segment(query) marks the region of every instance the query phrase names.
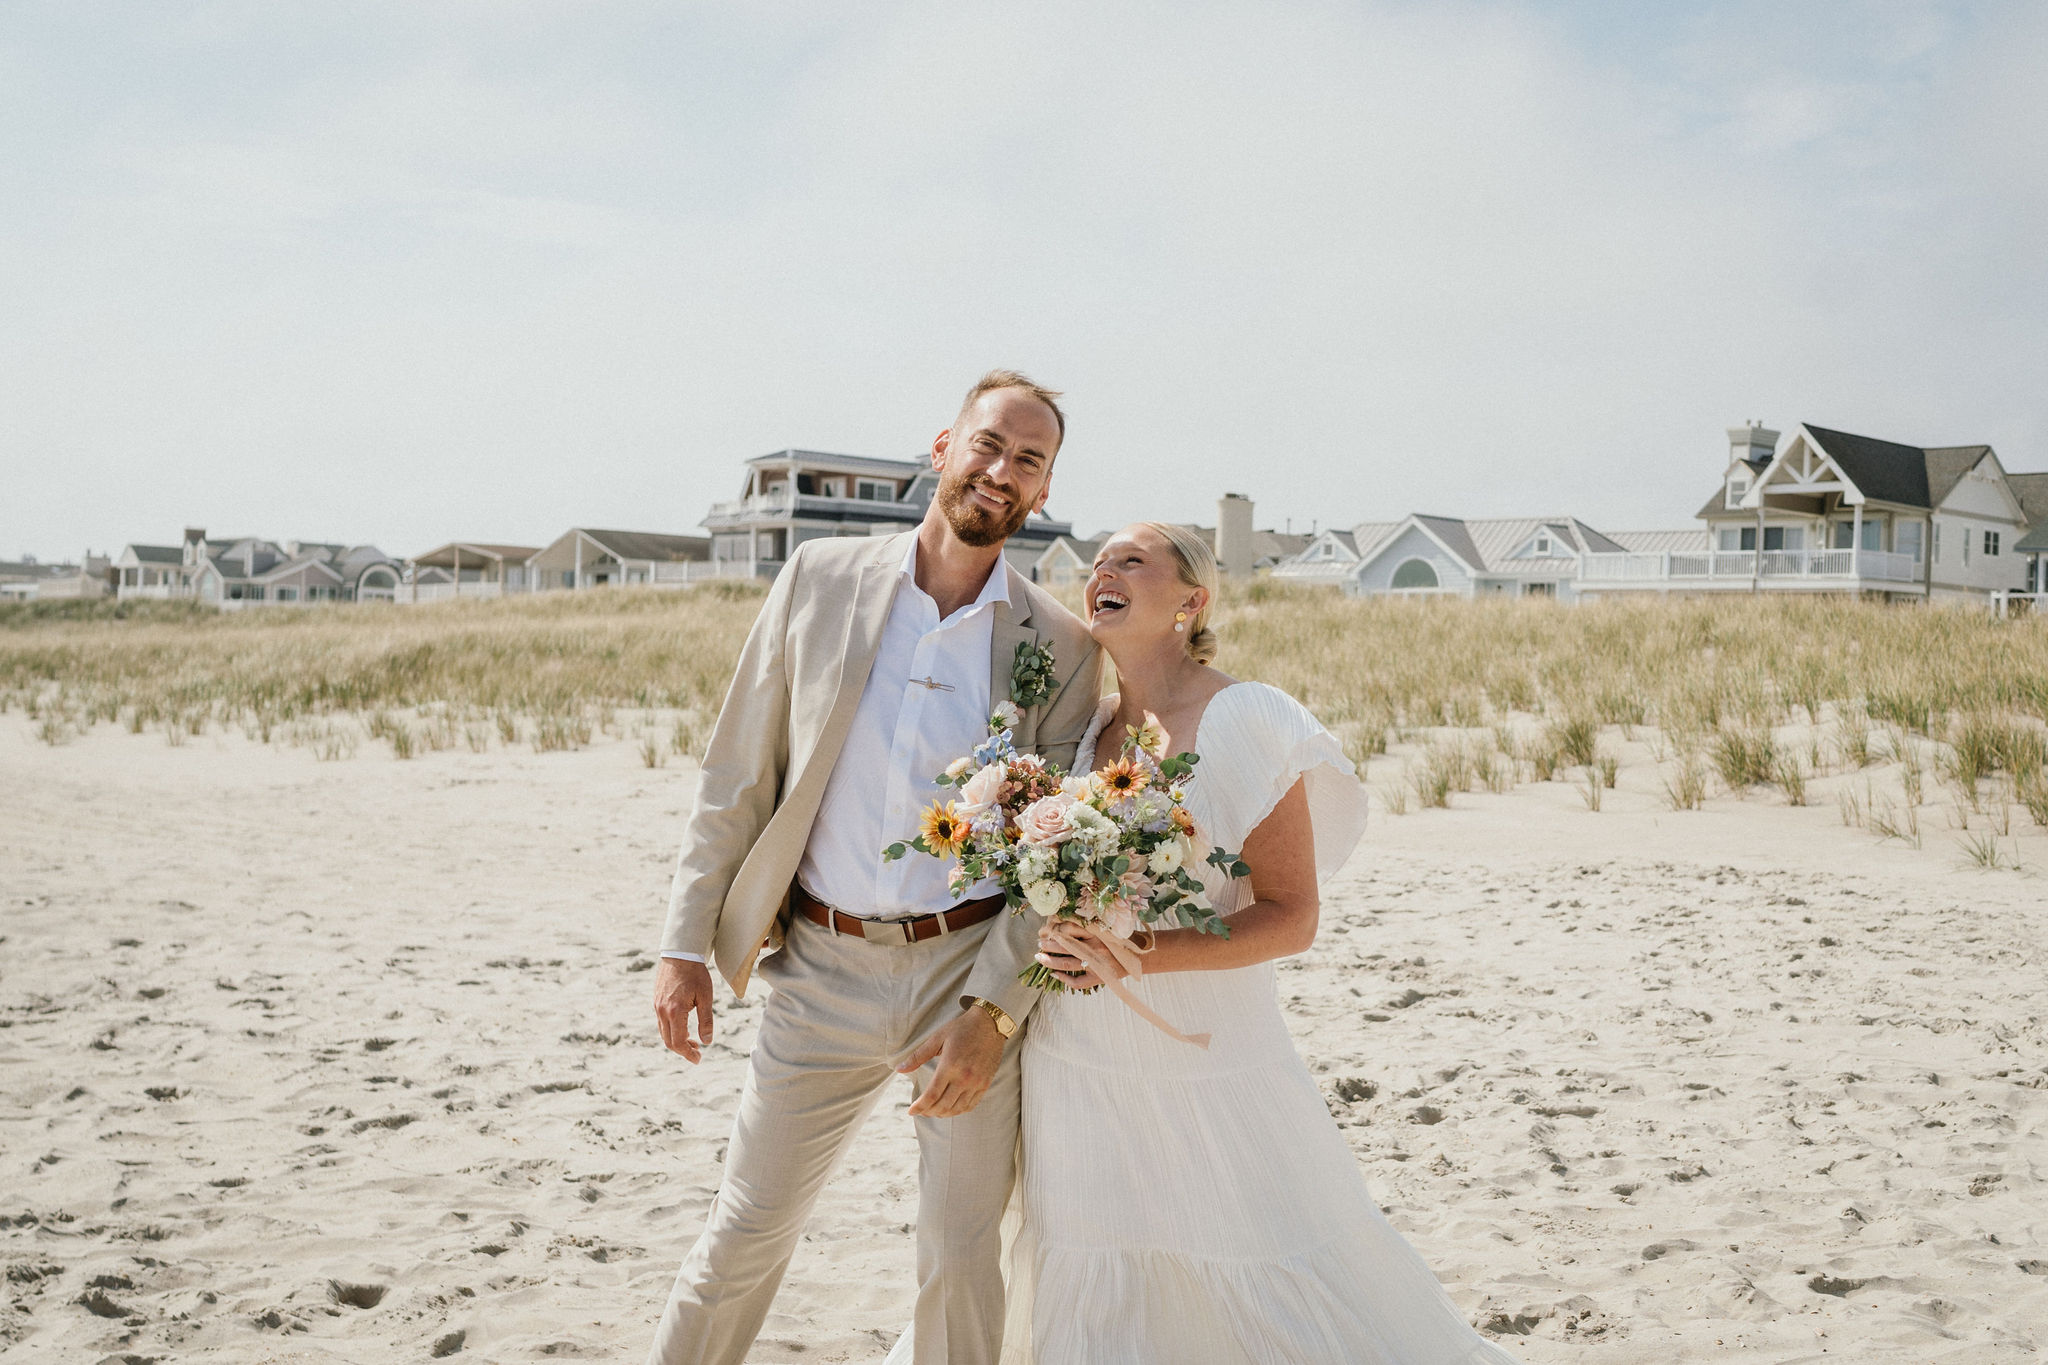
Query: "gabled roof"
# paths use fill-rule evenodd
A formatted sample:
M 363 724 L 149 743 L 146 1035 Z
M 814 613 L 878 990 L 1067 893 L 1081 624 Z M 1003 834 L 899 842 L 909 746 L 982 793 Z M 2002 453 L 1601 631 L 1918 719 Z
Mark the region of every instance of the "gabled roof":
M 1939 507 L 1956 485 L 1993 450 L 1989 445 L 1966 446 L 1925 449 L 1924 455 L 1930 507 Z
M 1724 473 L 1723 482 L 1695 515 L 1695 519 L 1705 519 L 1717 515 L 1724 516 L 1742 511 L 1742 509 L 1728 507 L 1726 503 L 1726 478 Z M 1752 483 L 1768 468 L 1770 461 L 1758 459 L 1746 459 L 1740 462 L 1750 467 Z M 1753 510 L 1742 514 L 1753 516 Z
M 1085 538 L 1068 535 L 1057 536 L 1051 543 L 1045 546 L 1039 557 L 1051 554 L 1056 549 L 1063 547 L 1082 565 L 1092 565 L 1094 557 L 1109 537 L 1108 532 L 1091 538 Z
M 537 547 L 478 542 L 450 542 L 415 557 L 413 564 L 453 567 L 455 551 L 459 550 L 464 556 L 490 560 L 523 562 L 539 552 L 542 547 Z
M 1399 530 L 1405 523 L 1401 521 L 1385 522 L 1363 522 L 1352 527 L 1348 533 L 1355 551 L 1361 559 L 1368 558 Z
M 2019 502 L 2029 523 L 2036 526 L 2048 521 L 2048 471 L 2022 474 L 2008 474 L 2005 480 Z
M 183 553 L 181 546 L 166 546 L 131 544 L 125 547 L 123 554 L 132 554 L 139 563 L 162 563 L 177 564 L 182 562 Z
M 284 577 L 308 568 L 316 569 L 337 581 L 343 577 L 322 554 L 303 554 L 254 575 L 261 581 L 268 581 Z
M 1471 572 L 1480 573 L 1486 571 L 1484 557 L 1473 542 L 1464 522 L 1460 519 L 1413 514 L 1410 519 L 1420 525 L 1440 542 L 1446 550 L 1462 561 Z
M 669 561 L 703 560 L 709 557 L 710 541 L 708 537 L 584 528 L 577 528 L 587 537 L 621 559 Z
M 1933 507 L 1934 501 L 1930 497 L 1928 451 L 1918 447 L 1802 424 L 1803 428 L 1865 498 L 1918 507 Z M 1959 479 L 1968 466 L 1954 476 Z
M 1361 543 L 1360 564 L 1370 562 L 1392 542 L 1396 531 L 1411 524 L 1421 528 L 1474 574 L 1488 576 L 1570 574 L 1579 552 L 1611 553 L 1625 548 L 1574 517 L 1477 519 L 1472 520 L 1415 514 L 1403 522 L 1356 527 L 1353 535 Z M 1539 533 L 1547 532 L 1574 552 L 1539 556 L 1517 556 Z M 1370 530 L 1372 543 L 1364 545 Z
M 1702 527 L 1679 530 L 1616 532 L 1611 533 L 1606 537 L 1625 551 L 1632 553 L 1691 552 L 1703 552 L 1711 549 L 1711 533 Z
M 1937 508 L 1969 471 L 1993 452 L 1985 444 L 1924 448 L 1801 423 L 1799 428 L 1865 498 L 1917 508 Z M 1723 493 L 1719 488 L 1695 516 L 1701 519 L 1725 518 L 1735 515 L 1754 516 L 1755 509 L 1733 509 L 1726 507 Z M 1763 467 L 1754 461 L 1745 461 L 1761 472 Z

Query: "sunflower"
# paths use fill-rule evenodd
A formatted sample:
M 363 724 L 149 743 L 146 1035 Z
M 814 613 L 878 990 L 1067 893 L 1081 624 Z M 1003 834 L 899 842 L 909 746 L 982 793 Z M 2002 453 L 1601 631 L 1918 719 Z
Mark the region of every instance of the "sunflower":
M 1118 800 L 1134 797 L 1149 784 L 1149 776 L 1143 768 L 1129 757 L 1125 757 L 1100 772 L 1099 780 L 1111 799 Z
M 943 857 L 955 856 L 970 832 L 967 823 L 959 818 L 957 803 L 934 801 L 920 819 L 920 833 L 927 852 L 934 856 Z

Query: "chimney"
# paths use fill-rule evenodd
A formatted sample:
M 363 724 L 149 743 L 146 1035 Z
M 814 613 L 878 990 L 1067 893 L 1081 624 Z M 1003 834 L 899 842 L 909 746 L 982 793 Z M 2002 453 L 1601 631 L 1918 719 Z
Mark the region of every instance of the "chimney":
M 1232 577 L 1249 577 L 1254 568 L 1253 532 L 1253 501 L 1241 494 L 1227 493 L 1218 501 L 1218 519 L 1215 549 L 1219 567 L 1225 575 Z
M 1780 433 L 1763 427 L 1760 423 L 1753 420 L 1744 426 L 1728 429 L 1731 459 L 1767 463 L 1773 458 Z

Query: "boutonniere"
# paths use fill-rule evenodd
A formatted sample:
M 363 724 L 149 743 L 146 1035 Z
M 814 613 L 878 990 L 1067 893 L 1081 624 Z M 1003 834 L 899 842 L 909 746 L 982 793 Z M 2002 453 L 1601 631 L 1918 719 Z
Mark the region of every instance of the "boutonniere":
M 1055 657 L 1049 645 L 1019 642 L 1015 651 L 1011 680 L 1011 700 L 1020 708 L 1029 709 L 1043 704 L 1050 698 L 1055 676 Z

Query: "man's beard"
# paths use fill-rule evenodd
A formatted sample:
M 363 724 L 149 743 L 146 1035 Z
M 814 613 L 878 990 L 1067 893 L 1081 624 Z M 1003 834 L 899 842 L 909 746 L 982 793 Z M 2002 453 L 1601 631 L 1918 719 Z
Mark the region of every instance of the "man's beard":
M 1025 524 L 1031 510 L 1027 502 L 1012 499 L 1013 505 L 1007 515 L 999 516 L 974 500 L 971 491 L 972 485 L 966 477 L 956 481 L 942 477 L 936 496 L 940 509 L 957 537 L 969 546 L 986 547 L 1001 544 Z M 992 491 L 1008 495 L 990 485 Z

